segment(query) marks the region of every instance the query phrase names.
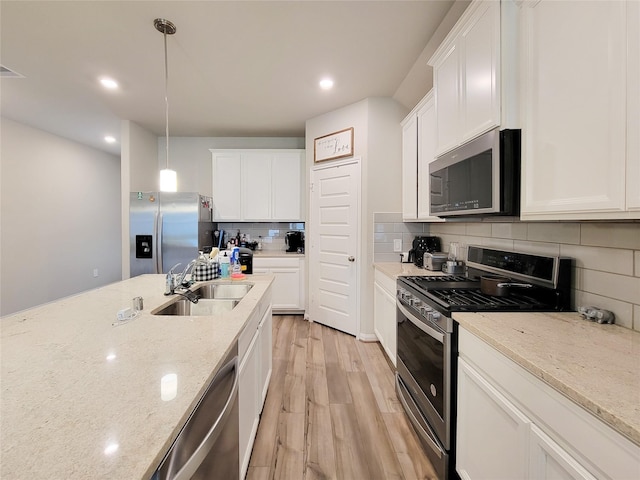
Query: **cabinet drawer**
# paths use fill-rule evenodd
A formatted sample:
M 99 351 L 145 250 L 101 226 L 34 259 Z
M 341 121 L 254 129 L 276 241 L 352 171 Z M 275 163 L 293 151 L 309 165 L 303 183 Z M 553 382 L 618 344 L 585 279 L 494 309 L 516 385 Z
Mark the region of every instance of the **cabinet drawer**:
M 300 264 L 300 257 L 269 257 L 265 258 L 254 256 L 253 259 L 253 264 L 254 268 L 298 268 Z

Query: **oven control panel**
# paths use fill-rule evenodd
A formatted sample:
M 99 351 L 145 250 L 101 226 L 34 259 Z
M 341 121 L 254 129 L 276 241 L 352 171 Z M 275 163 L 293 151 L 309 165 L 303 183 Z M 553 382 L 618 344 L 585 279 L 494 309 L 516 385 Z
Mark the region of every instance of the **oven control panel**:
M 442 314 L 433 308 L 417 296 L 407 289 L 400 287 L 397 291 L 397 299 L 416 314 L 422 320 L 431 322 L 437 324 L 441 323 L 442 318 Z

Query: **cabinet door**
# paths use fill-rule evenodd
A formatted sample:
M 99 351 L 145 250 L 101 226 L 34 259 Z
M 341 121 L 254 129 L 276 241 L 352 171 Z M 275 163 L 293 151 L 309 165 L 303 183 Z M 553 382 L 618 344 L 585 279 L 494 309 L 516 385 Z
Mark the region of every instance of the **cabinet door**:
M 258 381 L 258 394 L 257 399 L 258 403 L 257 408 L 258 413 L 262 412 L 268 389 L 272 370 L 272 313 L 271 308 L 268 308 L 263 317 L 260 323 L 258 332 L 260 345 L 260 350 L 258 370 L 259 370 Z
M 272 171 L 271 175 L 272 183 L 272 220 L 278 220 L 295 221 L 302 220 L 301 191 L 302 191 L 301 174 L 302 156 L 300 151 L 288 153 L 276 153 L 272 162 Z
M 596 480 L 596 477 L 592 475 L 567 452 L 536 426 L 532 424 L 531 428 L 530 449 L 530 474 L 529 478 L 540 480 Z
M 301 281 L 299 268 L 277 267 L 272 267 L 270 272 L 274 275 L 272 305 L 274 310 L 283 309 L 302 309 L 304 305 L 300 305 L 300 297 Z
M 257 153 L 242 153 L 242 172 L 243 176 L 242 191 L 242 199 L 243 219 L 248 220 L 271 220 L 271 164 L 273 155 L 269 153 Z M 235 198 L 239 198 L 238 194 Z
M 259 413 L 257 409 L 257 398 L 261 395 L 257 390 L 258 379 L 257 368 L 258 335 L 256 330 L 248 349 L 244 357 L 241 361 L 239 371 L 238 399 L 239 407 L 239 443 L 240 465 L 240 478 L 244 478 L 247 470 L 254 441 L 259 421 Z
M 417 177 L 418 147 L 418 121 L 416 115 L 412 113 L 405 121 L 402 126 L 402 206 L 403 220 L 409 221 L 417 219 L 417 193 L 418 181 Z
M 388 293 L 384 288 L 377 283 L 374 283 L 374 326 L 376 334 L 386 354 L 395 367 L 396 363 L 397 340 L 396 319 L 396 305 L 395 298 Z
M 640 2 L 627 2 L 628 47 L 629 51 L 627 55 L 628 60 L 627 103 L 627 164 L 628 168 L 627 175 L 627 210 L 640 212 L 640 81 Z
M 460 99 L 461 95 L 459 65 L 459 51 L 457 43 L 452 43 L 439 63 L 434 66 L 434 80 L 437 127 L 436 137 L 437 141 L 437 156 L 458 145 L 460 138 L 459 132 L 460 116 Z
M 417 216 L 420 220 L 433 222 L 435 221 L 440 222 L 445 220 L 438 217 L 431 216 L 429 212 L 430 206 L 430 188 L 429 165 L 436 157 L 436 128 L 435 103 L 432 95 L 428 96 L 425 104 L 421 106 L 417 113 L 418 129 L 418 169 L 417 202 Z
M 537 2 L 524 2 L 522 8 L 523 21 L 522 76 L 523 93 L 521 103 L 523 114 L 522 166 L 523 172 L 522 219 L 553 218 L 546 213 L 569 213 L 573 215 L 555 218 L 607 218 L 601 212 L 622 212 L 625 208 L 626 80 L 626 4 L 631 2 L 562 2 L 544 0 Z M 600 217 L 588 217 L 587 213 L 599 213 Z
M 469 140 L 499 125 L 500 121 L 500 91 L 499 87 L 500 57 L 500 2 L 479 2 L 479 6 L 461 33 L 462 38 L 460 51 L 461 61 L 461 119 L 460 125 L 462 142 Z
M 527 442 L 530 422 L 525 416 L 473 368 L 459 357 L 458 385 L 457 446 L 457 470 L 462 478 L 477 479 L 520 479 L 527 478 L 528 460 Z
M 221 153 L 212 153 L 213 191 L 214 215 L 214 220 L 218 221 L 237 220 L 242 220 L 240 196 L 241 188 L 241 155 L 235 152 Z

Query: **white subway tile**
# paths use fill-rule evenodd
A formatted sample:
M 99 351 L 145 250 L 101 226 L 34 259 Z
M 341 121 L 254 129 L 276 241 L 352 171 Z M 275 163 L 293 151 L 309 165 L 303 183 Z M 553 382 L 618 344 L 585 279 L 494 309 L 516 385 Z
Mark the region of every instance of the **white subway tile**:
M 596 270 L 583 269 L 582 290 L 592 293 L 623 301 L 637 304 L 640 303 L 640 278 L 596 271 Z
M 527 240 L 528 223 L 492 223 L 492 229 L 491 236 L 495 238 L 504 238 L 518 240 Z
M 492 229 L 490 223 L 466 223 L 466 235 L 480 237 L 492 237 Z
M 625 275 L 633 276 L 633 252 L 629 250 L 585 246 L 573 245 L 560 245 L 560 255 L 574 258 L 576 266 L 578 267 Z
M 374 227 L 376 233 L 391 233 L 395 231 L 395 224 L 391 223 L 376 223 Z
M 576 244 L 580 243 L 580 223 L 537 223 L 533 222 L 528 224 L 527 236 L 527 240 L 532 241 L 553 242 L 557 243 Z
M 513 243 L 516 251 L 520 252 L 551 256 L 560 256 L 560 245 L 557 243 L 535 242 L 515 240 Z
M 466 223 L 462 222 L 456 222 L 452 223 L 439 223 L 430 225 L 430 231 L 436 234 L 461 235 L 465 235 L 466 231 Z
M 634 254 L 635 258 L 635 276 L 640 277 L 640 251 L 636 251 Z
M 633 322 L 633 315 L 634 306 L 629 303 L 583 291 L 576 291 L 575 294 L 576 304 L 576 308 L 579 306 L 591 306 L 608 310 L 614 313 L 615 317 L 615 324 L 628 328 L 632 328 Z
M 581 244 L 586 245 L 622 248 L 640 250 L 640 223 L 583 223 L 581 226 Z
M 483 245 L 490 248 L 506 250 L 513 251 L 514 249 L 514 241 L 509 239 L 487 238 L 483 238 Z
M 640 305 L 634 305 L 633 322 L 633 329 L 639 331 L 640 331 Z

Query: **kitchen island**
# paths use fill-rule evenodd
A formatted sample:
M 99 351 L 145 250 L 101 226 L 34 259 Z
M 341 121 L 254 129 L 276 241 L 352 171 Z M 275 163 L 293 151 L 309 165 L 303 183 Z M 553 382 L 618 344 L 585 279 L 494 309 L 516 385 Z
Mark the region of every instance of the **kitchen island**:
M 0 477 L 16 479 L 63 478 L 83 478 L 146 479 L 151 476 L 247 322 L 265 295 L 270 295 L 271 275 L 247 276 L 246 282 L 254 285 L 232 311 L 209 316 L 154 316 L 151 311 L 174 299 L 163 296 L 165 275 L 143 275 L 5 317 L 1 321 L 1 440 Z M 143 296 L 144 308 L 136 318 L 127 322 L 116 321 L 116 312 L 132 305 L 132 298 Z M 161 379 L 170 373 L 177 376 L 175 395 L 161 395 Z

